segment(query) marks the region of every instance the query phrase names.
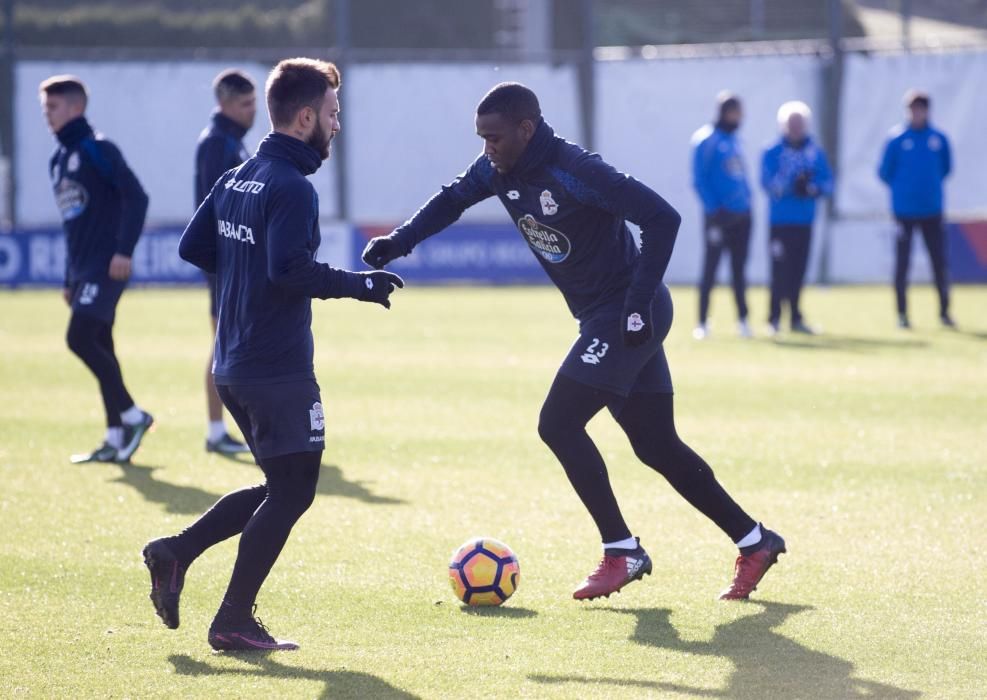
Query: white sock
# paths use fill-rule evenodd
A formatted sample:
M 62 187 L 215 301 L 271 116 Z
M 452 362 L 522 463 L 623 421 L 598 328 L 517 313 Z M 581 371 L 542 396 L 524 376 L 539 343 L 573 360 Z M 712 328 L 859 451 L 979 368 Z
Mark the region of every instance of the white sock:
M 755 525 L 754 529 L 735 544 L 740 548 L 748 547 L 757 544 L 762 538 L 762 533 L 760 525 Z
M 209 442 L 216 442 L 222 438 L 227 434 L 227 430 L 224 421 L 222 420 L 209 421 L 207 434 Z
M 114 448 L 119 449 L 123 447 L 123 427 L 108 427 L 106 433 L 105 442 Z
M 633 550 L 638 548 L 638 543 L 635 537 L 632 536 L 622 540 L 614 542 L 607 542 L 603 543 L 604 549 L 616 549 Z
M 128 425 L 134 425 L 140 423 L 143 418 L 143 412 L 135 403 L 134 405 L 122 412 L 121 413 L 121 420 Z

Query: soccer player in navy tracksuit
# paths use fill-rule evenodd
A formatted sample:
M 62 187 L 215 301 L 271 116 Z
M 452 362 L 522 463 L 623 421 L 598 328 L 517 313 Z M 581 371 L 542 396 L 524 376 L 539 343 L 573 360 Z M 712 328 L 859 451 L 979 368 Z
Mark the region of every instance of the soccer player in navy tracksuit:
M 468 207 L 496 195 L 579 322 L 579 335 L 563 362 L 541 410 L 538 432 L 560 461 L 570 481 L 598 527 L 605 553 L 598 567 L 573 593 L 578 600 L 608 595 L 651 571 L 652 562 L 624 521 L 609 482 L 604 461 L 585 429 L 589 420 L 606 406 L 626 433 L 639 459 L 666 477 L 675 489 L 726 533 L 741 548 L 734 581 L 721 597 L 745 599 L 785 547 L 782 539 L 749 517 L 720 486 L 708 465 L 679 438 L 674 427 L 671 377 L 661 343 L 672 322 L 672 301 L 668 290 L 662 282 L 680 222 L 679 214 L 655 192 L 581 148 L 556 136 L 541 114 L 536 94 L 521 84 L 507 82 L 494 87 L 477 107 L 476 130 L 485 143 L 483 154 L 395 232 L 369 241 L 363 260 L 377 269 L 410 252 L 420 243 L 455 222 Z M 642 227 L 640 252 L 625 223 L 625 218 Z
M 692 335 L 698 340 L 707 337 L 709 331 L 707 321 L 711 293 L 722 253 L 726 249 L 730 255 L 733 291 L 738 314 L 738 332 L 743 337 L 751 337 L 746 298 L 746 268 L 751 230 L 751 193 L 747 179 L 745 162 L 736 132 L 742 121 L 742 106 L 738 97 L 725 92 L 718 97 L 718 118 L 714 124 L 701 127 L 693 136 L 693 179 L 694 187 L 700 198 L 704 213 L 704 258 L 699 290 L 699 322 Z
M 199 207 L 221 175 L 242 163 L 248 156 L 242 140 L 253 124 L 256 112 L 256 94 L 254 82 L 247 74 L 231 68 L 219 74 L 212 84 L 218 106 L 212 115 L 210 123 L 200 135 L 195 155 L 195 206 Z M 246 445 L 230 436 L 223 420 L 223 409 L 212 375 L 212 352 L 210 352 L 205 381 L 207 399 L 208 421 L 206 451 L 224 454 L 235 454 L 250 451 Z M 218 313 L 215 274 L 206 273 L 209 290 L 211 319 L 214 337 Z
M 98 381 L 108 426 L 104 443 L 91 453 L 71 456 L 73 462 L 128 462 L 154 419 L 137 406 L 126 387 L 114 348 L 113 331 L 116 307 L 131 275 L 131 257 L 143 227 L 148 204 L 148 197 L 116 146 L 92 130 L 85 116 L 88 99 L 86 87 L 76 76 L 56 75 L 42 82 L 39 89 L 45 119 L 60 143 L 49 163 L 49 174 L 67 238 L 66 274 L 63 294 L 72 311 L 67 333 L 67 346 L 83 361 Z
M 940 320 L 947 328 L 956 326 L 949 312 L 949 290 L 946 242 L 943 227 L 943 180 L 950 174 L 952 166 L 950 144 L 945 134 L 931 126 L 929 122 L 930 97 L 923 92 L 909 91 L 904 98 L 909 111 L 909 123 L 894 128 L 884 150 L 879 169 L 879 177 L 890 187 L 893 213 L 898 223 L 894 280 L 899 328 L 910 328 L 906 295 L 913 234 L 916 227 L 920 230 L 929 254 L 940 304 Z
M 152 540 L 142 552 L 153 582 L 150 597 L 159 616 L 170 629 L 179 626 L 179 601 L 187 569 L 209 546 L 241 533 L 237 558 L 224 599 L 209 629 L 208 642 L 216 650 L 282 650 L 298 648 L 296 643 L 274 639 L 252 613 L 256 597 L 294 525 L 314 500 L 324 445 L 325 415 L 313 369 L 312 299 L 349 298 L 390 306 L 389 294 L 404 282 L 395 274 L 384 272 L 349 272 L 315 261 L 320 243 L 318 197 L 308 179 L 329 155 L 331 140 L 339 130 L 337 93 L 341 78 L 334 64 L 308 59 L 290 59 L 277 64 L 267 80 L 267 101 L 273 129 L 249 160 L 219 178 L 182 235 L 179 252 L 184 259 L 217 276 L 218 310 L 214 373 L 219 395 L 242 431 L 267 480 L 263 484 L 229 493 L 179 535 Z
M 825 154 L 809 134 L 811 112 L 805 103 L 794 101 L 783 104 L 778 112 L 778 120 L 782 133 L 781 139 L 762 154 L 761 183 L 769 197 L 770 209 L 770 243 L 771 273 L 769 323 L 772 333 L 779 332 L 783 302 L 789 305 L 791 331 L 814 335 L 814 330 L 804 322 L 799 302 L 811 246 L 812 226 L 816 211 L 816 199 L 832 194 L 833 178 Z

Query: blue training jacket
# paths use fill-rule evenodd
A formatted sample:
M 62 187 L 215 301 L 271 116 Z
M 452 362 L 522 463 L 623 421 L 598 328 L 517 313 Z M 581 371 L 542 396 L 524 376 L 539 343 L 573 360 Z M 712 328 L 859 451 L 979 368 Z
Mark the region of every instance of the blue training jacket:
M 694 146 L 693 159 L 693 185 L 700 198 L 706 215 L 721 209 L 736 213 L 749 212 L 751 207 L 751 191 L 747 180 L 745 164 L 739 141 L 735 133 L 728 132 L 713 125 L 707 125 L 696 131 L 692 138 Z
M 824 152 L 810 136 L 798 144 L 793 144 L 783 138 L 762 153 L 761 183 L 769 198 L 770 206 L 769 220 L 771 224 L 786 225 L 811 225 L 815 217 L 817 197 L 831 195 L 833 190 L 833 176 Z M 797 192 L 796 182 L 800 180 L 806 182 L 812 193 Z
M 949 141 L 944 134 L 930 126 L 917 130 L 905 125 L 900 125 L 891 131 L 878 172 L 880 179 L 890 186 L 893 212 L 897 218 L 919 218 L 941 215 L 943 211 L 943 180 L 950 174 L 952 165 Z
M 212 114 L 210 125 L 201 132 L 196 150 L 194 183 L 195 203 L 196 208 L 203 201 L 219 178 L 227 171 L 243 163 L 248 156 L 242 140 L 246 132 L 244 128 L 221 113 L 217 111 Z
M 497 196 L 549 277 L 561 291 L 573 315 L 581 321 L 597 310 L 623 304 L 628 296 L 646 303 L 652 299 L 668 265 L 681 217 L 664 199 L 640 182 L 614 169 L 599 157 L 559 137 L 542 119 L 518 162 L 508 175 L 498 173 L 483 153 L 461 175 L 435 195 L 410 219 L 392 234 L 404 256 L 425 239 L 455 222 L 467 208 L 492 196 Z M 641 251 L 637 247 L 624 219 L 641 226 Z
M 359 297 L 362 281 L 355 273 L 335 269 L 315 260 L 320 243 L 318 196 L 307 177 L 321 166 L 320 153 L 299 139 L 271 132 L 244 164 L 224 174 L 213 186 L 183 233 L 179 247 L 180 256 L 203 270 L 217 275 L 218 320 L 213 368 L 216 384 L 267 384 L 314 378 L 311 298 Z
M 65 285 L 103 279 L 108 275 L 109 263 L 114 254 L 132 255 L 143 228 L 149 199 L 136 177 L 125 161 L 119 149 L 100 134 L 95 134 L 85 117 L 79 117 L 67 123 L 56 135 L 60 144 L 49 161 L 49 173 L 67 240 Z

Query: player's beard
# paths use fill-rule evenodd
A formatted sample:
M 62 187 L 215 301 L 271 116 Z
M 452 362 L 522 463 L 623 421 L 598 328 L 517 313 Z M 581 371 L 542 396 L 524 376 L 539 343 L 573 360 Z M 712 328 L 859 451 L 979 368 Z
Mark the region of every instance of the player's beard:
M 322 160 L 328 159 L 330 154 L 330 149 L 331 135 L 326 132 L 317 120 L 314 130 L 306 142 L 310 146 L 318 152 Z

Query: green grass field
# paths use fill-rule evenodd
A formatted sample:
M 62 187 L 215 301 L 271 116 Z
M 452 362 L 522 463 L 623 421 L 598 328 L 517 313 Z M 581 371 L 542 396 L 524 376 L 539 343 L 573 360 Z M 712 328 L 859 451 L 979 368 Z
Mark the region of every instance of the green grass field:
M 302 642 L 301 651 L 273 656 L 215 655 L 206 644 L 206 630 L 227 582 L 237 542 L 223 542 L 189 570 L 179 631 L 166 630 L 152 613 L 140 550 L 148 538 L 177 531 L 228 490 L 260 481 L 257 467 L 205 454 L 202 375 L 208 340 L 205 293 L 198 290 L 134 290 L 121 303 L 116 336 L 126 378 L 137 400 L 156 415 L 156 427 L 130 465 L 69 465 L 68 454 L 94 447 L 103 435 L 96 383 L 63 344 L 67 311 L 54 290 L 0 295 L 0 643 L 0 697 L 524 697 L 971 698 L 985 694 L 987 636 L 987 288 L 956 288 L 954 310 L 962 332 L 939 330 L 931 290 L 912 290 L 914 332 L 893 331 L 892 293 L 886 288 L 810 289 L 804 301 L 809 319 L 827 329 L 819 339 L 736 340 L 726 290 L 714 298 L 714 339 L 700 344 L 690 340 L 696 298 L 690 289 L 674 289 L 678 319 L 666 344 L 676 386 L 679 430 L 743 506 L 787 538 L 789 550 L 749 603 L 727 604 L 715 599 L 732 574 L 733 546 L 634 456 L 608 414 L 591 423 L 629 522 L 654 557 L 657 574 L 602 603 L 577 604 L 569 594 L 600 557 L 596 531 L 535 429 L 540 403 L 576 330 L 555 289 L 411 289 L 400 292 L 392 312 L 347 301 L 316 304 L 316 365 L 327 413 L 327 448 L 317 501 L 299 523 L 260 596 L 258 613 L 276 633 Z M 476 533 L 498 537 L 512 546 L 521 560 L 521 588 L 503 609 L 466 610 L 451 596 L 445 567 L 452 549 Z M 753 309 L 766 307 L 763 289 L 753 291 Z

